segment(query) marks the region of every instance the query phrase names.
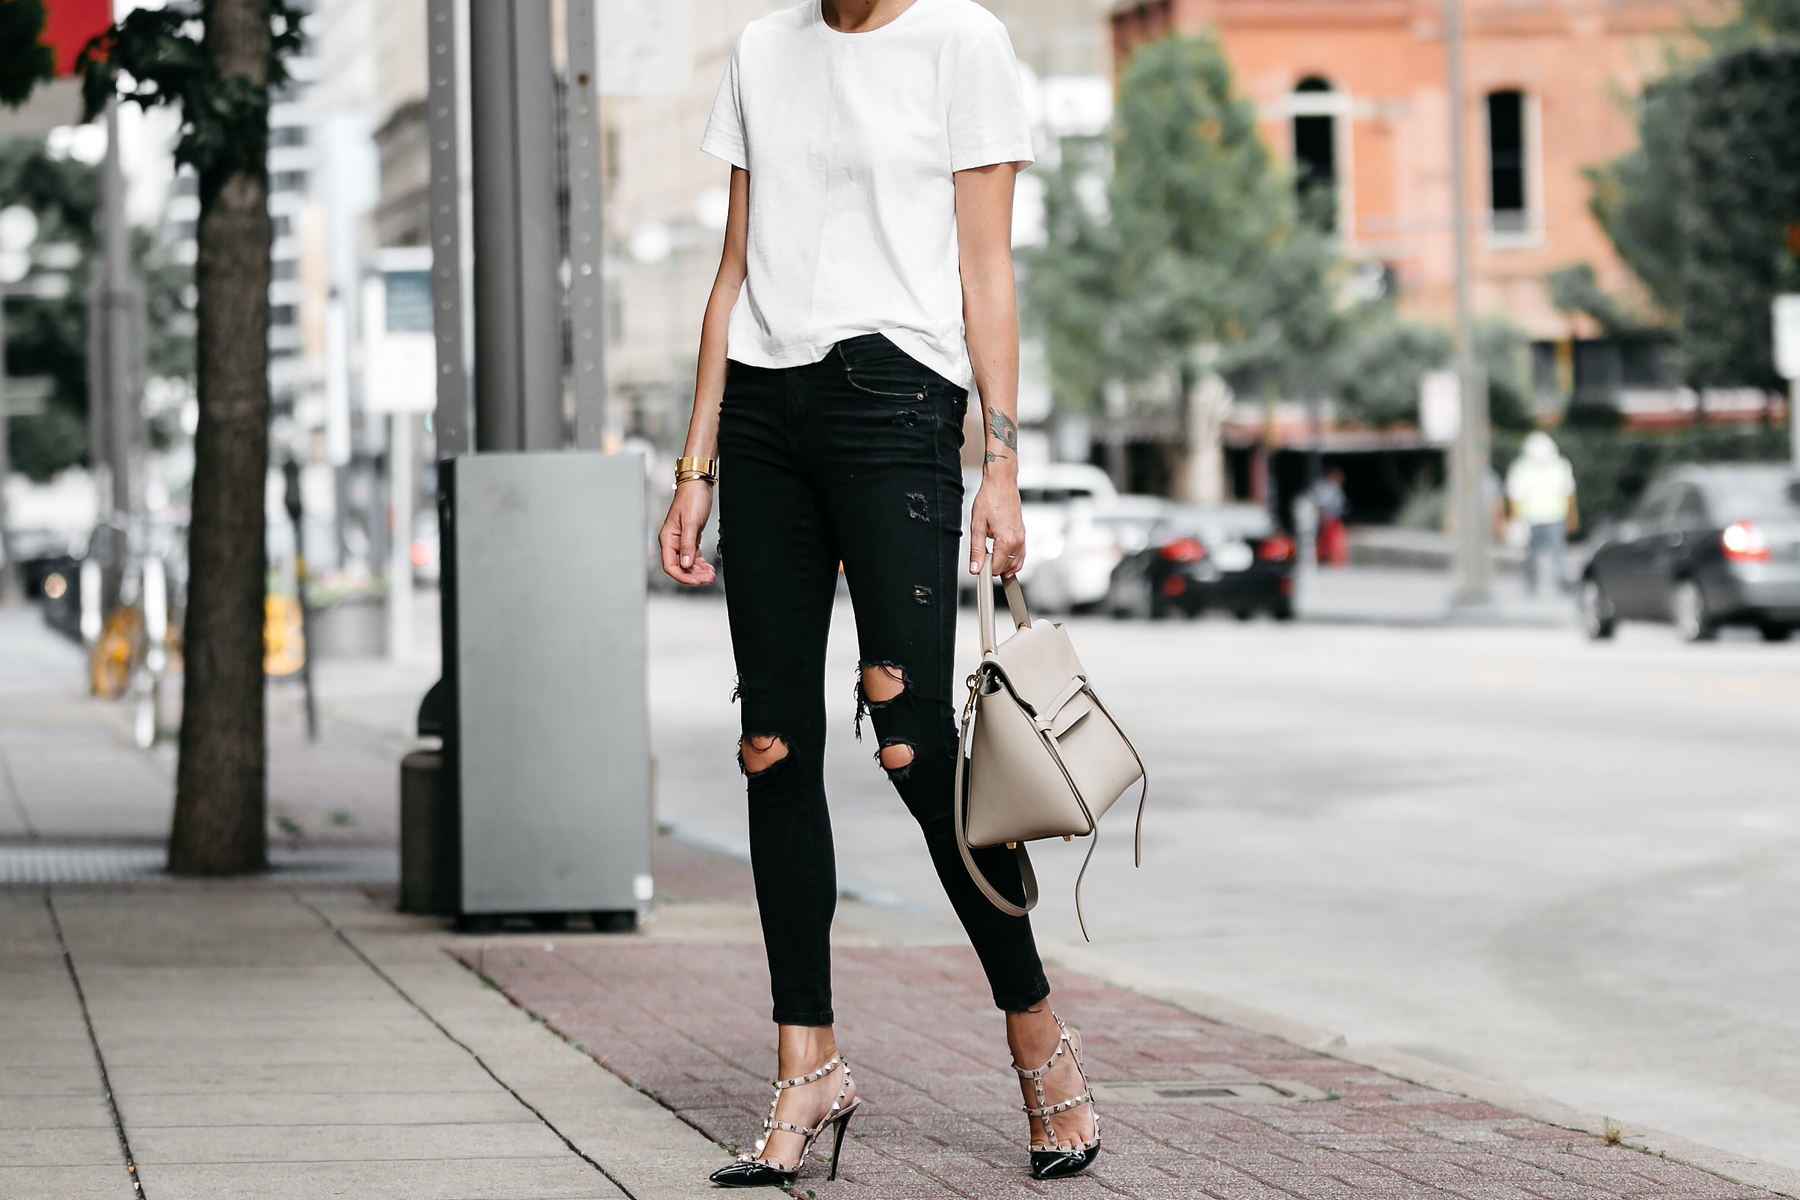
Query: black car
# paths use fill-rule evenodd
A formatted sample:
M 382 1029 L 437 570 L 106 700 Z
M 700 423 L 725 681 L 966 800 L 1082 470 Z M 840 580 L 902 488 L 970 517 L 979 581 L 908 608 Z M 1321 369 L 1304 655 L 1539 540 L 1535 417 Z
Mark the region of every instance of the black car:
M 1673 623 L 1681 637 L 1695 642 L 1712 638 L 1723 624 L 1756 626 L 1767 641 L 1785 640 L 1800 622 L 1800 475 L 1785 465 L 1686 466 L 1661 477 L 1650 487 L 1627 518 L 1606 530 L 1584 571 L 1580 587 L 1581 615 L 1590 638 L 1608 639 L 1621 618 Z
M 1293 618 L 1295 542 L 1277 528 L 1270 514 L 1259 506 L 1232 505 L 1175 507 L 1151 532 L 1145 547 L 1126 556 L 1115 568 L 1102 607 L 1115 617 L 1144 616 L 1159 618 L 1178 612 L 1194 618 L 1210 607 L 1228 611 L 1244 620 L 1263 610 L 1279 621 Z

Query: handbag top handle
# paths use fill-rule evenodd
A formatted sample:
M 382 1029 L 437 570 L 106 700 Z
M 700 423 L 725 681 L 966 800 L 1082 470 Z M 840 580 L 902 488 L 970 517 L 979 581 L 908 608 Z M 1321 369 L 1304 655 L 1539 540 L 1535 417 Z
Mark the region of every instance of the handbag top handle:
M 998 648 L 995 624 L 995 606 L 993 593 L 992 550 L 984 552 L 981 581 L 976 588 L 981 651 L 984 657 Z M 1003 588 L 1010 615 L 1017 629 L 1028 628 L 1031 622 L 1020 585 L 1016 576 L 1004 580 Z

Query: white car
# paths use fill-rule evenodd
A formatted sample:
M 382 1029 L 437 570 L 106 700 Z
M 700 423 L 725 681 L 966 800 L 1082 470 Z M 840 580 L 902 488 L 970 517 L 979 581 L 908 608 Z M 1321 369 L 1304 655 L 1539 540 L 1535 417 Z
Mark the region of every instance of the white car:
M 1112 570 L 1126 553 L 1139 547 L 1168 504 L 1157 497 L 1120 495 L 1105 472 L 1088 464 L 1054 463 L 1021 466 L 1019 484 L 1026 535 L 1026 561 L 1018 576 L 1033 610 L 1066 611 L 1098 603 L 1107 593 Z M 971 505 L 978 476 L 966 484 L 967 503 Z M 968 519 L 965 512 L 964 554 L 967 550 Z

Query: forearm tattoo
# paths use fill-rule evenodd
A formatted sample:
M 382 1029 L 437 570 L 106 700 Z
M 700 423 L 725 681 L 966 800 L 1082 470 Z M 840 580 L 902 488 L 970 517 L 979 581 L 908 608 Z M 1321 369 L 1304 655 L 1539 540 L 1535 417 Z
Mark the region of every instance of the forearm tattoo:
M 999 410 L 991 407 L 988 410 L 988 430 L 999 444 L 1016 453 L 1017 447 L 1017 427 L 1013 419 Z M 990 450 L 984 455 L 984 461 L 989 462 L 997 461 L 1005 456 Z

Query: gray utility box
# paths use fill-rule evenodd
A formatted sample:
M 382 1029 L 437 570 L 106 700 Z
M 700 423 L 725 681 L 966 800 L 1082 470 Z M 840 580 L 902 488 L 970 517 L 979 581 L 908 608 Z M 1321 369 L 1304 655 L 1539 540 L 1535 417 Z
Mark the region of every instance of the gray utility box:
M 445 766 L 456 773 L 461 915 L 644 912 L 652 899 L 653 822 L 647 701 L 645 489 L 643 459 L 632 453 L 484 453 L 447 460 L 446 530 L 446 682 L 452 694 Z

